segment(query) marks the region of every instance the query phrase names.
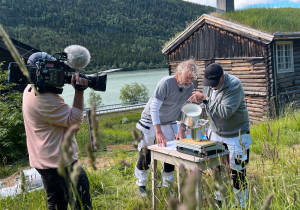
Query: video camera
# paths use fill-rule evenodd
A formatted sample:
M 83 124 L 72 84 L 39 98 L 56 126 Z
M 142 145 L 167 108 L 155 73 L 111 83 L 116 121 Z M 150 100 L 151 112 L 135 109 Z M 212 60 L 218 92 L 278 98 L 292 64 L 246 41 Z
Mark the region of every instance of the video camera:
M 75 45 L 71 45 L 65 49 L 65 52 L 58 52 L 51 55 L 51 56 L 44 52 L 37 52 L 42 54 L 35 56 L 39 59 L 33 60 L 35 61 L 30 60 L 31 56 L 29 58 L 27 68 L 29 75 L 29 79 L 25 76 L 24 76 L 16 62 L 9 63 L 8 72 L 8 82 L 24 85 L 27 84 L 34 84 L 36 88 L 39 93 L 44 93 L 48 91 L 58 94 L 62 94 L 64 84 L 71 84 L 72 73 L 76 71 L 79 68 L 84 68 L 88 64 L 90 60 L 90 56 L 89 51 L 85 48 L 81 46 Z M 87 76 L 83 74 L 79 74 L 80 77 L 88 80 L 88 87 L 93 89 L 96 91 L 106 91 L 107 74 L 99 72 L 92 75 Z M 80 86 L 82 87 L 75 87 L 83 90 L 87 87 Z

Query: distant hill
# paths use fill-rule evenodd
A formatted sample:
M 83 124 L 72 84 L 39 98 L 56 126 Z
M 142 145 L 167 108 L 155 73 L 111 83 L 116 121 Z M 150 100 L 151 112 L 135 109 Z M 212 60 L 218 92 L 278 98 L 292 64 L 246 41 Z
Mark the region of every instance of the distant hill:
M 11 37 L 38 49 L 51 53 L 61 51 L 67 46 L 73 44 L 78 44 L 86 47 L 91 53 L 92 59 L 91 64 L 86 67 L 86 70 L 103 70 L 111 68 L 120 68 L 129 69 L 157 68 L 166 66 L 166 57 L 160 52 L 164 43 L 177 33 L 185 28 L 187 24 L 201 16 L 202 14 L 214 12 L 215 8 L 178 0 L 34 0 L 2 0 L 0 6 L 0 22 Z
M 228 20 L 242 24 L 260 30 L 270 33 L 279 32 L 300 32 L 300 8 L 247 8 L 249 9 L 238 10 L 231 12 L 222 14 L 218 13 L 214 13 L 210 15 L 212 15 Z

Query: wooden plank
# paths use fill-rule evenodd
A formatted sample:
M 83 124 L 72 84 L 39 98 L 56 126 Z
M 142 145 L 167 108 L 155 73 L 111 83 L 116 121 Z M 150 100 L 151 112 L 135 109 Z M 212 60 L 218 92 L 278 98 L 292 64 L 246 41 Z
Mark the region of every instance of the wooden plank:
M 262 109 L 267 107 L 267 106 L 262 104 L 258 104 L 246 103 L 247 107 L 257 108 L 261 108 Z
M 260 105 L 265 106 L 267 105 L 267 102 L 256 101 L 252 101 L 246 100 L 246 104 L 249 105 L 247 104 L 256 105 L 262 106 Z
M 259 108 L 247 107 L 248 111 L 254 112 L 257 113 L 264 113 L 266 110 L 266 108 L 261 109 L 263 108 Z
M 235 71 L 252 71 L 253 69 L 253 67 L 232 67 L 232 70 Z
M 204 59 L 204 51 L 205 53 L 204 49 L 205 37 L 205 28 L 202 28 L 202 30 L 200 30 L 200 40 L 199 45 L 200 43 L 200 50 L 199 48 L 200 54 L 200 59 Z
M 205 30 L 204 29 L 205 34 L 204 32 L 205 36 L 204 49 L 205 54 L 204 55 L 204 59 L 208 59 L 209 57 L 209 52 L 208 54 L 209 50 L 208 52 L 209 48 L 209 43 L 210 45 L 209 40 L 210 36 L 208 26 L 208 24 L 205 24 L 204 28 Z
M 267 87 L 267 84 L 263 83 L 242 83 L 242 86 L 245 87 Z
M 251 55 L 249 53 L 249 46 L 248 39 L 244 39 L 244 47 L 245 57 L 248 56 L 246 57 L 251 57 Z
M 221 51 L 220 36 L 220 32 L 219 28 L 215 28 L 215 57 L 217 58 L 221 57 Z
M 236 71 L 226 70 L 227 73 L 235 75 L 264 75 L 267 73 L 263 70 L 257 71 Z
M 227 56 L 229 57 L 233 57 L 232 46 L 232 34 L 227 32 L 228 41 L 227 44 Z
M 250 83 L 253 81 L 250 79 L 240 79 L 242 83 Z M 256 79 L 255 82 L 258 83 L 266 83 L 266 79 Z
M 278 88 L 279 93 L 280 92 L 284 92 L 289 91 L 287 92 L 296 90 L 298 91 L 300 88 L 300 86 L 299 85 L 295 85 L 291 87 Z
M 195 58 L 197 61 L 198 57 L 198 45 L 199 39 L 197 38 L 199 38 L 198 34 L 199 30 L 195 33 L 195 47 L 194 45 L 195 49 Z
M 247 95 L 253 95 L 266 96 L 267 94 L 267 92 L 263 92 L 253 91 L 244 91 L 244 94 Z
M 266 66 L 264 62 L 260 62 L 262 63 L 257 63 L 252 66 L 256 67 L 265 67 Z
M 239 35 L 234 35 L 234 55 L 232 56 L 237 57 L 239 57 L 239 46 L 238 39 Z
M 228 57 L 227 50 L 227 40 L 228 42 L 227 38 L 228 40 L 227 32 L 223 30 L 222 31 L 221 35 L 222 33 L 222 56 L 223 58 L 227 58 Z
M 256 117 L 261 117 L 265 115 L 265 113 L 259 113 L 255 112 L 249 111 L 248 110 L 249 116 L 253 117 L 251 116 Z
M 288 77 L 284 79 L 278 79 L 276 80 L 277 84 L 286 82 L 291 81 L 300 80 L 300 76 L 296 76 L 292 77 Z
M 267 91 L 266 87 L 243 87 L 244 91 L 250 91 L 257 92 L 255 91 L 262 92 L 266 92 Z
M 241 37 L 239 34 L 237 39 L 238 45 L 238 57 L 242 57 L 242 48 Z
M 294 82 L 292 81 L 290 81 L 288 82 L 281 83 L 278 85 L 280 89 L 281 88 L 282 88 L 294 86 Z
M 261 70 L 266 71 L 266 67 L 253 67 L 253 71 L 263 71 Z
M 247 62 L 241 63 L 243 62 L 236 62 L 238 63 L 232 62 L 232 67 L 253 67 L 253 65 Z
M 216 48 L 215 41 L 215 32 L 214 27 L 210 26 L 209 28 L 208 26 L 210 33 L 209 48 L 209 59 L 211 59 L 215 58 L 215 46 Z
M 265 98 L 261 97 L 255 97 L 245 96 L 246 101 L 247 100 L 254 101 L 261 101 L 261 102 L 265 101 Z
M 237 75 L 233 74 L 240 79 L 264 79 L 265 77 L 265 75 L 251 75 L 253 74 L 245 75 Z M 255 80 L 253 80 L 253 83 L 255 83 Z
M 299 89 L 295 89 L 297 90 L 292 90 L 288 91 L 278 92 L 278 95 L 286 95 L 296 93 L 296 94 L 299 93 Z
M 226 60 L 231 59 L 232 61 L 237 60 L 237 61 L 240 60 L 246 60 L 243 62 L 247 62 L 249 60 L 255 60 L 260 59 L 260 60 L 265 58 L 263 57 L 238 57 L 240 58 L 236 57 L 234 58 L 219 58 L 215 60 Z
M 276 78 L 277 76 L 277 80 L 278 80 L 291 77 L 300 76 L 300 72 L 293 72 L 295 73 L 291 72 L 290 73 L 278 74 L 277 74 Z
M 230 64 L 230 66 L 232 62 L 229 58 L 229 60 L 215 60 L 215 63 L 222 64 Z

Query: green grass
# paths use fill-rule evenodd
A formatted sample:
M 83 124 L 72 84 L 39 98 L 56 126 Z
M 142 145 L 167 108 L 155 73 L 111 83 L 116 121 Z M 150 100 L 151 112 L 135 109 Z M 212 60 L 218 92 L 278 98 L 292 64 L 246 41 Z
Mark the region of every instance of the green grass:
M 23 158 L 10 165 L 5 165 L 0 164 L 0 179 L 6 178 L 7 177 L 11 175 L 25 167 L 28 167 L 29 163 L 27 158 Z
M 272 147 L 276 146 L 279 150 L 288 147 L 292 145 L 299 144 L 300 136 L 300 112 L 291 110 L 284 113 L 286 114 L 281 114 L 280 120 L 272 120 L 251 126 L 251 134 L 253 141 L 251 148 L 251 151 L 255 152 L 256 154 L 260 154 L 262 147 L 262 143 L 265 142 L 269 143 Z M 279 129 L 279 139 L 277 137 Z M 264 135 L 266 139 L 266 142 L 263 137 Z M 269 130 L 268 128 L 269 125 Z
M 299 31 L 300 25 L 299 19 L 300 17 L 300 8 L 246 8 L 248 9 L 237 10 L 233 12 L 223 13 L 225 14 L 216 13 L 212 13 L 211 15 L 248 26 L 257 29 L 267 32 L 271 33 L 278 32 L 295 32 Z
M 299 137 L 300 121 L 300 111 L 288 111 L 277 120 L 266 122 L 260 124 L 252 125 L 251 131 L 253 142 L 251 147 L 250 160 L 247 170 L 249 185 L 249 205 L 247 209 L 262 209 L 263 204 L 268 195 L 274 194 L 270 209 L 300 209 L 300 191 L 299 187 L 300 183 L 299 169 L 300 153 Z M 140 199 L 137 195 L 136 179 L 134 175 L 134 168 L 138 155 L 138 151 L 128 152 L 119 150 L 109 153 L 97 152 L 97 162 L 102 163 L 108 160 L 112 161 L 111 166 L 103 166 L 96 171 L 87 168 L 87 174 L 89 178 L 94 209 L 151 209 L 151 196 L 147 199 Z M 0 199 L 0 209 L 46 209 L 46 196 L 43 190 L 38 192 L 28 193 L 25 197 L 21 195 L 11 198 Z M 203 209 L 211 209 L 208 204 L 208 196 L 213 197 L 215 184 L 209 171 L 203 174 L 203 201 L 204 205 Z M 158 189 L 158 196 L 157 209 L 169 209 L 168 196 L 162 189 Z M 80 131 L 77 135 L 78 145 L 83 145 L 88 142 L 88 138 L 83 134 L 87 131 L 83 124 Z M 234 196 L 229 185 L 227 185 L 228 191 L 228 198 L 227 205 L 223 205 L 223 209 L 231 209 L 230 204 L 234 202 Z M 121 158 L 131 163 L 131 167 L 126 167 L 117 161 Z M 113 116 L 108 114 L 106 117 L 113 118 L 113 122 L 119 121 L 123 116 Z M 148 194 L 151 194 L 151 178 L 149 175 L 149 183 L 147 187 Z M 172 187 L 177 196 L 177 180 L 175 175 L 175 182 Z M 80 162 L 82 163 L 87 159 L 81 155 Z M 105 124 L 103 115 L 100 120 L 100 123 Z M 279 126 L 279 137 L 276 139 L 278 128 Z M 160 171 L 161 164 L 157 164 L 159 165 L 158 171 Z M 160 173 L 157 180 L 161 180 Z M 266 142 L 262 136 L 266 136 Z
M 240 10 L 235 10 L 234 12 L 220 13 L 212 13 L 208 15 L 210 15 L 240 24 L 269 33 L 280 32 L 298 32 L 300 27 L 300 21 L 299 23 L 300 15 L 300 8 L 253 8 L 249 8 Z M 177 34 L 164 44 L 163 48 L 164 48 L 183 32 L 183 31 L 177 33 Z
M 143 109 L 135 109 L 137 110 L 132 110 L 124 112 L 110 113 L 101 115 L 98 117 L 99 123 L 99 128 L 100 136 L 99 140 L 100 148 L 103 149 L 108 145 L 115 145 L 119 144 L 126 145 L 130 145 L 132 142 L 132 137 L 131 133 L 137 122 L 140 119 L 141 113 Z M 80 155 L 85 153 L 84 149 L 84 145 L 88 142 L 89 138 L 87 125 L 86 120 L 81 126 L 79 132 L 75 135 L 78 143 Z M 122 123 L 123 118 L 127 118 L 126 123 Z

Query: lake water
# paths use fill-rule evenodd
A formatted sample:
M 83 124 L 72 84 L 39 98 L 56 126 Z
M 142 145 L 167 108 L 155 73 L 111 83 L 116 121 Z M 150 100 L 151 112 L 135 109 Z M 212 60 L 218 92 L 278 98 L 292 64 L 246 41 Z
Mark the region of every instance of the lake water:
M 168 69 L 153 69 L 149 70 L 124 71 L 109 73 L 107 75 L 107 83 L 106 92 L 96 91 L 101 96 L 103 105 L 117 104 L 123 102 L 119 99 L 120 93 L 120 89 L 126 84 L 130 84 L 136 82 L 139 84 L 144 84 L 149 91 L 149 97 L 152 95 L 158 81 L 164 77 L 168 75 Z M 72 106 L 74 97 L 74 88 L 68 84 L 63 87 L 63 92 L 61 96 L 68 105 Z M 84 93 L 84 100 L 87 105 L 90 89 L 91 88 L 87 88 Z

